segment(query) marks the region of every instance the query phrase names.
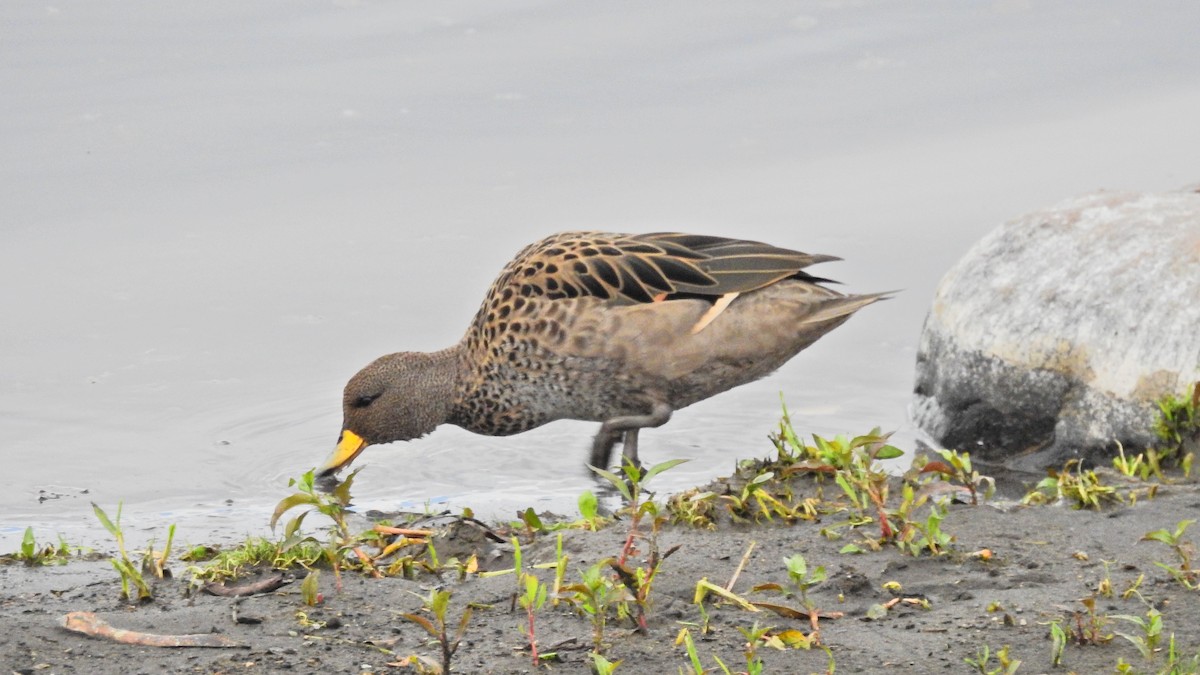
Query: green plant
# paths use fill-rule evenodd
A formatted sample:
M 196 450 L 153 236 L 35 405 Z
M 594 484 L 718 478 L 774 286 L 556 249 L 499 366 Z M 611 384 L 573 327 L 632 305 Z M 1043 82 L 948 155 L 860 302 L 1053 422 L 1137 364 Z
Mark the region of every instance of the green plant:
M 622 467 L 623 478 L 610 471 L 595 467 L 588 467 L 613 486 L 623 496 L 626 506 L 621 510 L 629 515 L 629 531 L 619 559 L 618 564 L 624 565 L 627 557 L 633 552 L 636 538 L 641 537 L 640 524 L 645 515 L 657 516 L 657 506 L 653 500 L 642 500 L 641 496 L 646 484 L 657 475 L 687 461 L 683 459 L 670 460 L 655 465 L 645 471 L 625 457 Z
M 205 581 L 220 581 L 238 577 L 250 569 L 262 567 L 269 567 L 277 569 L 289 569 L 295 567 L 310 568 L 326 556 L 323 548 L 316 540 L 297 543 L 284 550 L 282 542 L 273 541 L 260 537 L 248 539 L 235 548 L 216 553 L 206 566 L 189 566 L 187 570 L 194 582 Z
M 601 654 L 594 651 L 589 653 L 592 663 L 593 672 L 597 675 L 611 675 L 622 662 L 620 659 L 614 662 L 607 659 Z
M 1062 620 L 1055 620 L 1050 623 L 1050 633 L 1052 645 L 1051 663 L 1053 667 L 1058 667 L 1061 665 L 1065 649 L 1068 639 L 1067 634 L 1062 625 Z
M 153 540 L 148 544 L 147 549 L 144 553 L 141 564 L 141 569 L 143 573 L 149 573 L 160 579 L 171 576 L 166 564 L 169 558 L 176 528 L 175 524 L 171 524 L 168 528 L 168 533 L 165 545 L 163 550 L 160 554 L 156 555 L 153 549 Z
M 758 648 L 764 644 L 772 627 L 760 627 L 756 621 L 749 629 L 737 627 L 746 639 L 743 652 L 746 664 L 745 674 L 750 675 L 759 675 L 763 674 L 764 664 L 762 659 L 758 654 Z M 724 664 L 718 662 L 724 669 Z
M 1190 470 L 1196 449 L 1200 446 L 1200 379 L 1191 385 L 1190 389 L 1183 396 L 1167 395 L 1158 402 L 1159 413 L 1154 429 L 1156 434 L 1162 443 L 1161 450 L 1162 460 L 1183 468 L 1186 475 L 1190 475 Z
M 685 647 L 685 651 L 688 657 L 692 675 L 705 675 L 706 671 L 703 666 L 689 629 L 685 627 L 680 630 L 675 642 L 677 646 L 682 643 Z M 683 674 L 682 668 L 680 668 L 678 673 Z
M 1112 461 L 1114 469 L 1119 473 L 1127 478 L 1136 478 L 1144 481 L 1154 476 L 1162 480 L 1163 476 L 1157 452 L 1152 449 L 1132 457 L 1127 457 L 1122 444 L 1117 440 L 1118 454 Z
M 308 572 L 301 584 L 301 594 L 303 603 L 308 606 L 315 606 L 320 603 L 322 599 L 319 590 L 319 582 L 320 570 L 313 569 Z
M 641 496 L 646 484 L 657 475 L 682 463 L 687 460 L 671 460 L 657 464 L 644 471 L 626 458 L 622 466 L 623 478 L 606 470 L 590 467 L 595 473 L 610 483 L 624 497 L 625 505 L 621 510 L 629 516 L 629 527 L 625 542 L 618 558 L 607 561 L 620 583 L 628 592 L 626 600 L 632 600 L 635 614 L 631 616 L 639 632 L 647 631 L 646 616 L 650 606 L 649 597 L 653 582 L 663 563 L 679 546 L 670 549 L 664 555 L 659 555 L 657 539 L 660 526 L 665 519 L 660 513 L 658 504 L 652 499 L 643 500 Z M 648 539 L 650 554 L 641 566 L 630 565 L 630 560 L 638 551 L 636 547 L 638 539 Z M 616 604 L 619 616 L 629 616 L 629 604 L 623 601 Z M 643 532 L 642 521 L 648 518 L 651 524 L 649 537 Z
M 1123 499 L 1113 486 L 1105 485 L 1094 470 L 1084 470 L 1077 459 L 1067 460 L 1061 470 L 1052 470 L 1028 493 L 1024 496 L 1021 503 L 1026 505 L 1043 504 L 1059 500 L 1070 502 L 1075 509 L 1090 508 L 1098 510 L 1106 503 L 1120 503 Z
M 1188 527 L 1196 521 L 1192 519 L 1187 519 L 1179 522 L 1173 532 L 1163 529 L 1156 530 L 1148 533 L 1142 537 L 1140 541 L 1158 541 L 1171 547 L 1179 560 L 1179 567 L 1174 567 L 1161 562 L 1154 563 L 1168 572 L 1181 584 L 1190 591 L 1200 588 L 1200 570 L 1193 568 L 1192 562 L 1196 552 L 1194 544 L 1190 541 L 1184 540 L 1183 536 Z
M 804 557 L 800 554 L 795 554 L 783 560 L 788 573 L 790 588 L 776 583 L 767 583 L 754 586 L 752 590 L 758 592 L 771 592 L 781 594 L 788 598 L 799 598 L 808 616 L 812 629 L 812 634 L 807 638 L 812 642 L 818 642 L 819 633 L 818 612 L 814 604 L 808 597 L 808 590 L 824 582 L 827 578 L 826 569 L 822 566 L 810 567 Z
M 448 633 L 447 616 L 451 595 L 449 591 L 435 589 L 430 591 L 429 596 L 422 598 L 422 609 L 432 614 L 432 619 L 413 613 L 401 613 L 402 617 L 422 627 L 440 646 L 442 673 L 448 675 L 451 671 L 451 661 L 466 633 L 472 614 L 472 608 L 468 606 L 464 608 L 453 637 Z
M 58 545 L 50 544 L 37 545 L 32 526 L 25 528 L 21 544 L 15 553 L 8 555 L 0 556 L 0 563 L 15 562 L 21 562 L 28 566 L 37 566 L 63 564 L 69 561 L 73 551 L 80 552 L 80 548 L 71 546 L 60 536 Z
M 954 450 L 941 449 L 937 451 L 942 459 L 926 462 L 920 469 L 920 473 L 935 473 L 951 481 L 955 481 L 963 485 L 969 492 L 972 506 L 978 504 L 980 494 L 986 499 L 990 499 L 995 490 L 995 480 L 991 477 L 982 475 L 973 469 L 969 453 L 961 453 Z
M 568 594 L 567 599 L 580 613 L 589 617 L 592 625 L 592 635 L 593 653 L 604 653 L 604 632 L 608 615 L 613 606 L 633 599 L 631 594 L 622 586 L 613 582 L 611 578 L 604 573 L 605 568 L 613 561 L 609 558 L 600 561 L 580 572 L 581 582 L 563 587 L 562 592 Z
M 995 668 L 991 668 L 991 652 L 989 646 L 985 645 L 978 650 L 974 659 L 964 658 L 965 662 L 972 666 L 974 670 L 982 675 L 1011 675 L 1017 671 L 1022 662 L 1009 656 L 1009 646 L 1005 645 L 994 653 L 999 665 Z
M 684 524 L 694 528 L 715 529 L 714 515 L 716 510 L 717 496 L 713 491 L 692 488 L 681 493 L 677 493 L 668 498 L 666 505 L 667 510 L 672 516 L 673 522 Z
M 595 531 L 603 526 L 605 519 L 599 515 L 599 506 L 598 501 L 594 493 L 589 490 L 585 490 L 578 498 L 577 502 L 584 526 L 591 531 Z
M 285 513 L 295 508 L 310 507 L 287 521 L 284 530 L 284 540 L 280 548 L 284 551 L 307 542 L 319 542 L 314 537 L 301 533 L 302 525 L 308 515 L 315 512 L 328 517 L 332 522 L 329 527 L 330 537 L 327 543 L 321 544 L 323 553 L 340 585 L 340 569 L 345 560 L 345 553 L 352 550 L 356 553 L 355 560 L 365 569 L 378 574 L 371 562 L 371 558 L 358 547 L 366 535 L 356 535 L 351 532 L 346 519 L 351 501 L 350 489 L 360 468 L 352 472 L 328 492 L 318 490 L 314 484 L 314 472 L 310 470 L 297 479 L 290 479 L 288 485 L 298 491 L 286 497 L 277 504 L 270 521 L 272 530 Z
M 1155 669 L 1156 675 L 1197 675 L 1200 671 L 1200 652 L 1189 656 L 1183 655 L 1177 646 L 1174 633 L 1169 638 L 1165 662 Z M 1121 657 L 1116 665 L 1115 672 L 1124 675 L 1136 675 L 1138 671 Z
M 902 502 L 898 512 L 901 524 L 900 533 L 896 538 L 897 547 L 912 556 L 917 556 L 926 551 L 935 556 L 942 555 L 949 551 L 954 537 L 941 529 L 941 523 L 947 514 L 947 507 L 943 504 L 935 502 L 929 503 L 925 519 L 921 520 L 914 519 L 911 514 L 926 501 L 924 497 L 914 498 L 911 484 L 905 484 L 902 490 Z
M 1133 644 L 1146 660 L 1151 660 L 1154 656 L 1155 651 L 1162 636 L 1163 627 L 1162 614 L 1157 610 L 1150 607 L 1145 618 L 1131 615 L 1113 615 L 1111 618 L 1131 623 L 1140 630 L 1137 634 L 1122 633 L 1116 630 L 1116 634 Z
M 532 574 L 519 574 L 518 579 L 524 582 L 524 591 L 518 599 L 520 606 L 527 611 L 527 624 L 524 632 L 528 641 L 534 667 L 536 668 L 540 663 L 538 651 L 535 624 L 535 613 L 543 607 L 547 597 L 547 588 Z
M 1112 640 L 1113 635 L 1103 632 L 1110 621 L 1109 616 L 1098 613 L 1095 596 L 1090 596 L 1079 600 L 1084 607 L 1084 611 L 1074 611 L 1072 617 L 1072 621 L 1066 624 L 1065 633 L 1069 641 L 1073 641 L 1079 646 L 1104 644 Z
M 650 590 L 663 562 L 671 555 L 679 549 L 679 545 L 673 547 L 660 556 L 656 541 L 652 541 L 650 555 L 645 565 L 632 567 L 610 559 L 609 564 L 620 582 L 630 593 L 635 613 L 632 617 L 638 631 L 644 634 L 648 631 L 646 617 L 650 607 Z M 627 605 L 623 605 L 618 608 L 627 613 Z
M 115 539 L 118 547 L 118 556 L 110 558 L 110 562 L 120 575 L 122 587 L 122 596 L 128 600 L 141 602 L 150 600 L 153 594 L 150 587 L 142 573 L 129 557 L 125 547 L 124 533 L 120 526 L 123 503 L 119 501 L 115 519 L 110 519 L 103 509 L 93 501 L 92 505 L 95 514 L 102 525 Z M 134 587 L 138 597 L 134 598 Z

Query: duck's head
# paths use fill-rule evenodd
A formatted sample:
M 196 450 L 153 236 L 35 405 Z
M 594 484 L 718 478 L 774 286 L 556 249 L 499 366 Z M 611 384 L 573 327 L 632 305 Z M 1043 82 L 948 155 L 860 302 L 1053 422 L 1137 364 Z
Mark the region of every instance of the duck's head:
M 430 432 L 446 420 L 451 404 L 451 376 L 441 367 L 441 361 L 433 354 L 406 352 L 381 357 L 358 372 L 346 385 L 343 394 L 343 426 L 335 450 L 318 472 L 321 477 L 330 475 L 349 464 L 368 446 L 418 438 Z

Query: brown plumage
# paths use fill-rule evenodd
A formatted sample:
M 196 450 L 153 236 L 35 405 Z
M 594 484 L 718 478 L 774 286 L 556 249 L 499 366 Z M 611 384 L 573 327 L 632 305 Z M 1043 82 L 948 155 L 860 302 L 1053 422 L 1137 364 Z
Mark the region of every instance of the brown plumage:
M 757 242 L 671 232 L 638 235 L 567 231 L 527 246 L 500 272 L 459 344 L 435 353 L 392 353 L 369 364 L 347 383 L 343 398 L 344 422 L 337 449 L 320 472 L 325 476 L 348 464 L 367 445 L 419 438 L 445 422 L 486 435 L 510 435 L 564 418 L 603 422 L 592 446 L 591 465 L 606 467 L 616 441 L 622 441 L 624 454 L 636 463 L 638 430 L 666 423 L 673 411 L 768 374 L 847 319 L 853 312 L 887 295 L 843 295 L 820 285 L 826 281 L 802 271 L 810 265 L 838 258 L 792 251 Z

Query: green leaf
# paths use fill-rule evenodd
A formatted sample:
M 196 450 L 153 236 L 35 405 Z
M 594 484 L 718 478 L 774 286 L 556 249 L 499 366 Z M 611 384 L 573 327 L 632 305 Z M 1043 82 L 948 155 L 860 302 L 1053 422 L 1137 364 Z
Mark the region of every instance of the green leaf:
M 342 481 L 333 489 L 331 493 L 337 503 L 344 507 L 350 505 L 351 501 L 350 489 L 356 476 L 363 467 L 359 467 L 346 476 L 346 478 Z M 311 470 L 305 474 L 310 485 L 312 481 L 311 474 Z
M 300 544 L 306 542 L 320 543 L 316 538 L 310 535 L 295 535 L 295 534 L 284 539 L 279 545 L 279 551 L 282 553 L 290 550 Z
M 305 505 L 320 506 L 320 502 L 318 498 L 312 494 L 300 493 L 295 493 L 285 498 L 278 503 L 270 520 L 269 526 L 273 529 L 281 516 L 289 510 L 298 506 Z
M 784 559 L 789 575 L 803 577 L 807 574 L 807 564 L 802 555 L 798 554 Z
M 643 484 L 647 482 L 652 478 L 661 472 L 666 471 L 688 461 L 687 459 L 673 459 L 655 465 L 648 470 L 642 478 L 641 481 Z
M 472 616 L 473 611 L 470 605 L 464 608 L 462 616 L 460 620 L 456 636 L 456 641 L 460 641 L 465 634 L 469 622 Z
M 589 490 L 585 490 L 578 498 L 578 506 L 581 516 L 589 521 L 596 519 L 598 512 L 598 504 L 596 496 Z
M 1175 537 L 1171 533 L 1164 529 L 1159 529 L 1143 535 L 1142 540 L 1153 540 L 1161 542 L 1168 545 L 1173 545 Z
M 438 632 L 432 623 L 424 617 L 410 613 L 401 613 L 402 617 L 417 624 L 426 630 L 432 637 L 437 638 L 439 637 Z
M 433 613 L 440 621 L 444 620 L 451 594 L 447 591 L 441 591 L 433 590 L 430 606 Z
M 115 537 L 120 535 L 119 529 L 109 518 L 103 509 L 99 505 L 94 502 L 92 502 L 93 509 L 98 519 L 106 530 Z
M 877 459 L 883 460 L 896 458 L 904 455 L 903 451 L 891 445 L 884 445 L 875 455 L 876 460 Z
M 520 514 L 521 519 L 527 527 L 534 531 L 542 531 L 545 529 L 541 520 L 532 507 L 528 507 L 525 511 Z
M 321 571 L 314 569 L 308 572 L 301 584 L 301 592 L 304 603 L 308 606 L 316 606 L 318 599 L 319 577 Z
M 863 549 L 855 544 L 851 543 L 842 547 L 839 551 L 839 553 L 844 554 L 860 554 L 865 553 Z
M 36 544 L 32 526 L 28 526 L 24 533 L 21 546 L 21 557 L 27 561 L 32 563 L 35 556 Z
M 704 669 L 701 662 L 693 640 L 689 631 L 684 628 L 683 635 L 686 651 L 692 666 L 694 675 L 704 675 Z
M 306 517 L 314 511 L 310 510 L 302 512 L 297 516 L 288 521 L 284 531 L 284 535 L 285 539 L 289 539 L 298 534 L 301 527 Z
M 749 486 L 757 486 L 774 479 L 775 475 L 773 471 L 768 471 L 757 475 L 750 481 Z
M 609 482 L 618 490 L 627 501 L 632 501 L 632 495 L 629 487 L 625 480 L 616 475 L 615 473 L 589 465 L 589 468 L 594 472 Z

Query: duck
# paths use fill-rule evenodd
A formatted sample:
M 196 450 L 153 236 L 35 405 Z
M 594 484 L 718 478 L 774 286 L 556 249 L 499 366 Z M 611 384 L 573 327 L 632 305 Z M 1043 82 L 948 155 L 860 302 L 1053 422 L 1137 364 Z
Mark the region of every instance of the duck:
M 459 343 L 437 352 L 394 352 L 371 361 L 349 380 L 342 393 L 343 425 L 334 450 L 317 474 L 328 480 L 370 446 L 417 439 L 446 423 L 489 437 L 517 434 L 563 418 L 601 423 L 588 457 L 591 467 L 606 468 L 619 442 L 624 459 L 639 467 L 638 432 L 665 424 L 677 410 L 768 375 L 867 305 L 889 297 L 891 293 L 844 294 L 827 287 L 834 282 L 805 272 L 809 266 L 841 259 L 831 255 L 810 254 L 750 240 L 673 232 L 639 234 L 574 231 L 555 234 L 525 247 L 500 271 Z

